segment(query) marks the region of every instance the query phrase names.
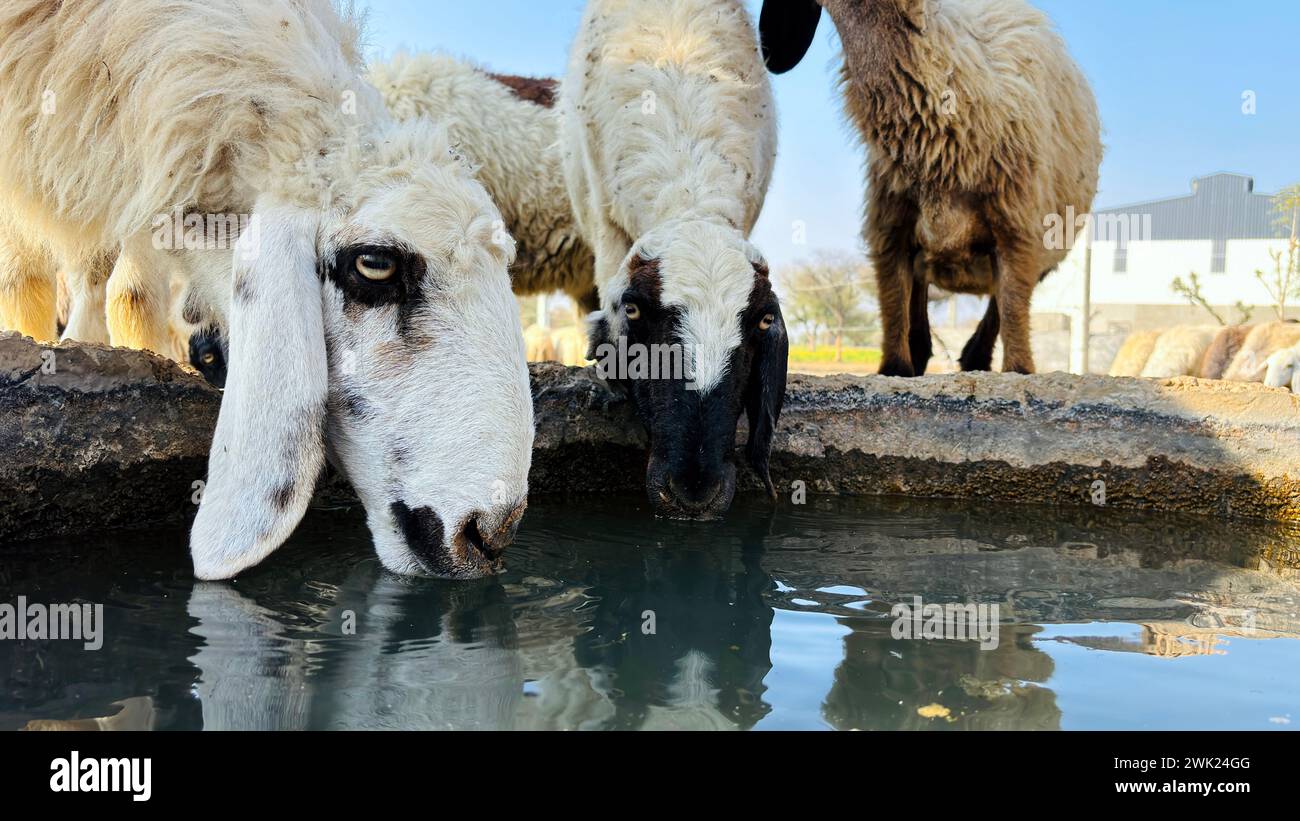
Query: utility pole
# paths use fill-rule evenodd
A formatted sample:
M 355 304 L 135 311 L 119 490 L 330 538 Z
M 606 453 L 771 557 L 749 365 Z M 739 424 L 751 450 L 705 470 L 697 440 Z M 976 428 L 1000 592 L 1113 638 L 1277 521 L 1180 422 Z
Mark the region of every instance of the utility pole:
M 1080 361 L 1082 375 L 1087 375 L 1090 370 L 1091 308 L 1091 280 L 1093 225 L 1091 214 L 1086 221 L 1084 270 L 1081 326 L 1082 346 Z

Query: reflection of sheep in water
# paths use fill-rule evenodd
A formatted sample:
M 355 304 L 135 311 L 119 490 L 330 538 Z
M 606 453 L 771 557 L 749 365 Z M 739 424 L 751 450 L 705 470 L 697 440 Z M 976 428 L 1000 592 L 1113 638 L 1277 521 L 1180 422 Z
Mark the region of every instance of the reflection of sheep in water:
M 1204 354 L 1213 341 L 1217 333 L 1216 326 L 1176 326 L 1161 334 L 1141 372 L 1141 377 L 1160 378 L 1195 375 Z
M 1268 358 L 1277 351 L 1300 343 L 1300 323 L 1279 321 L 1254 326 L 1240 349 L 1222 378 L 1233 381 L 1262 382 L 1266 374 Z
M 1241 349 L 1252 326 L 1239 325 L 1221 328 L 1202 358 L 1196 374 L 1199 378 L 1212 379 L 1221 379 L 1235 356 Z
M 1162 332 L 1158 331 L 1142 331 L 1131 334 L 1126 338 L 1108 372 L 1111 377 L 1136 377 L 1140 375 L 1155 346 Z

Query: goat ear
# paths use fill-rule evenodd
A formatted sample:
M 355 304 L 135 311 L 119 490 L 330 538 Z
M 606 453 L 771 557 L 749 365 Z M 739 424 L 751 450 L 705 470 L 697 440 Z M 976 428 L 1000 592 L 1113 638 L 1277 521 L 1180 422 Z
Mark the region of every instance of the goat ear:
M 764 0 L 760 15 L 759 30 L 763 58 L 770 72 L 774 74 L 782 74 L 794 68 L 802 59 L 812 44 L 822 11 L 821 7 L 816 0 Z
M 782 408 L 785 392 L 789 350 L 789 341 L 781 311 L 778 306 L 775 310 L 775 321 L 770 329 L 765 333 L 753 361 L 744 399 L 749 429 L 747 457 L 754 470 L 763 481 L 771 498 L 776 501 L 776 492 L 770 476 L 769 461 L 773 438 Z
M 321 290 L 317 273 L 316 235 L 319 217 L 309 211 L 259 201 L 251 224 L 234 253 L 233 288 L 228 337 L 228 377 L 209 459 L 208 477 L 191 534 L 191 554 L 198 579 L 226 579 L 261 561 L 288 538 L 306 511 L 324 462 L 324 430 L 328 377 Z

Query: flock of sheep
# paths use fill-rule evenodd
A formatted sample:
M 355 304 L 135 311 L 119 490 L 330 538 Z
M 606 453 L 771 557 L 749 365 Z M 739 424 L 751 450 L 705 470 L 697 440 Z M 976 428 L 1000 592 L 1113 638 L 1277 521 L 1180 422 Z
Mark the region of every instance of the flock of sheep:
M 868 154 L 867 238 L 880 281 L 885 375 L 922 375 L 931 352 L 925 301 L 929 285 L 992 296 L 988 313 L 960 358 L 964 369 L 990 369 L 994 341 L 1004 340 L 1004 371 L 1033 372 L 1027 311 L 1034 286 L 1068 253 L 1043 239 L 1045 217 L 1090 211 L 1102 152 L 1095 98 L 1048 19 L 1022 0 L 765 0 L 757 29 L 740 0 L 589 0 L 562 81 L 501 76 L 443 56 L 409 55 L 367 68 L 360 57 L 358 20 L 331 0 L 6 0 L 0 15 L 0 325 L 46 341 L 57 337 L 55 271 L 63 270 L 67 303 L 62 336 L 180 355 L 175 337 L 196 330 L 191 352 L 228 361 L 228 379 L 190 549 L 199 578 L 228 578 L 261 561 L 296 529 L 327 459 L 355 485 L 383 565 L 396 572 L 471 577 L 494 572 L 524 513 L 533 431 L 525 348 L 513 295 L 565 291 L 589 312 L 589 342 L 681 346 L 690 352 L 690 378 L 617 379 L 650 435 L 645 487 L 657 514 L 712 519 L 727 511 L 736 487 L 735 440 L 741 414 L 748 418 L 747 462 L 774 493 L 767 462 L 785 394 L 788 337 L 763 253 L 749 240 L 770 183 L 778 134 L 770 77 L 799 63 L 825 10 L 844 42 L 843 95 Z M 231 243 L 160 241 L 169 214 L 189 230 L 191 218 L 238 214 Z
M 1261 382 L 1271 387 L 1289 387 L 1295 394 L 1300 394 L 1300 322 L 1275 321 L 1249 326 L 1177 326 L 1166 330 L 1137 332 L 1129 336 L 1121 347 L 1109 371 L 1109 375 L 1118 376 L 1162 378 L 1184 376 L 1247 382 Z

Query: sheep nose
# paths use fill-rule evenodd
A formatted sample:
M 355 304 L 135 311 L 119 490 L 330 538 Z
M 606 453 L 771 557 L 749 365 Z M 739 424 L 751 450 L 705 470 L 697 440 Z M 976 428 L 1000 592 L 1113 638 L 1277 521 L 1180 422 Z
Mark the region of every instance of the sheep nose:
M 513 541 L 527 505 L 526 500 L 512 504 L 495 506 L 487 511 L 473 514 L 467 518 L 460 528 L 458 539 L 489 561 L 495 561 Z
M 674 502 L 683 510 L 689 512 L 696 512 L 706 510 L 722 491 L 724 482 L 720 477 L 715 479 L 692 483 L 681 484 L 674 478 L 670 477 L 668 481 L 668 488 Z

